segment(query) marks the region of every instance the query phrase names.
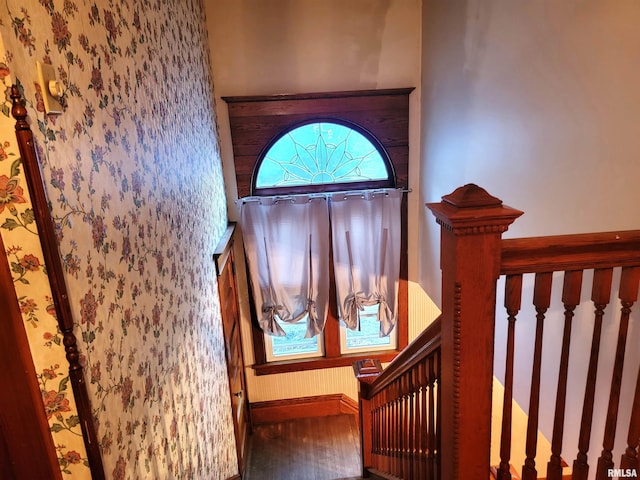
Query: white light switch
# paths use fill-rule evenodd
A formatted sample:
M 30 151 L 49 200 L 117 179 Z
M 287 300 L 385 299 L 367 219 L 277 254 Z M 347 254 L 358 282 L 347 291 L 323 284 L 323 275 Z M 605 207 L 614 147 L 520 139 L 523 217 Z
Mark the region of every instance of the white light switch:
M 63 110 L 62 106 L 56 97 L 59 97 L 63 95 L 62 87 L 55 77 L 55 69 L 50 65 L 37 61 L 38 78 L 41 89 L 46 114 L 61 114 Z

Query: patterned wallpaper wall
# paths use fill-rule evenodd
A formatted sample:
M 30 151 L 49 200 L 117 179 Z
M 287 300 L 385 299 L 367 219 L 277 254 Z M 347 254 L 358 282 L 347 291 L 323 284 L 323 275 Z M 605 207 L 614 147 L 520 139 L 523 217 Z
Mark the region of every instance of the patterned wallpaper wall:
M 0 11 L 0 34 L 6 47 L 0 62 L 0 77 L 5 84 L 16 80 L 23 86 L 40 156 L 46 188 L 55 221 L 65 273 L 107 478 L 117 479 L 201 478 L 224 479 L 237 472 L 216 280 L 211 255 L 227 223 L 226 208 L 215 120 L 202 0 L 135 1 L 7 0 Z M 29 203 L 11 132 L 5 129 L 7 109 L 2 107 L 0 162 L 0 226 L 29 336 L 55 443 L 67 446 L 58 452 L 65 477 L 87 478 L 82 445 L 75 447 L 58 435 L 77 436 L 73 403 L 58 335 L 46 295 L 37 286 L 44 275 L 42 260 L 26 240 L 34 237 Z M 53 65 L 66 90 L 64 114 L 45 116 L 36 74 L 36 60 Z

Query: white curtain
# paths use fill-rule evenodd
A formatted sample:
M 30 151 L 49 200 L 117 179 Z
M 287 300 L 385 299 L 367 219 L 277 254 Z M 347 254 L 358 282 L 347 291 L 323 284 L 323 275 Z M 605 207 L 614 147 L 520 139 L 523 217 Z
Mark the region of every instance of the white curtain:
M 397 321 L 397 294 L 399 279 L 401 240 L 400 206 L 402 199 L 402 190 L 388 190 L 383 193 L 377 192 L 366 192 L 362 194 L 332 194 L 331 199 L 331 215 L 333 254 L 338 302 L 341 317 L 348 328 L 354 330 L 359 328 L 361 311 L 367 306 L 379 304 L 378 319 L 380 323 L 380 336 L 386 336 L 391 332 Z
M 254 298 L 260 325 L 264 332 L 276 336 L 284 336 L 285 332 L 278 324 L 278 320 L 295 323 L 308 314 L 306 338 L 322 333 L 327 315 L 329 288 L 329 246 L 328 242 L 329 220 L 327 199 L 299 195 L 285 199 L 263 197 L 244 199 L 241 208 L 241 224 Z

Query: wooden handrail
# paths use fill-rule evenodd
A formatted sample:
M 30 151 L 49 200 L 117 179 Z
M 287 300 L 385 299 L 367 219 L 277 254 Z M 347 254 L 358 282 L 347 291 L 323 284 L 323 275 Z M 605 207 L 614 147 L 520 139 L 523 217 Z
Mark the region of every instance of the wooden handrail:
M 440 347 L 441 337 L 441 324 L 442 320 L 440 315 L 417 337 L 399 354 L 393 360 L 377 377 L 370 385 L 367 393 L 369 398 L 378 393 L 395 381 L 402 375 L 433 353 L 436 349 Z
M 610 268 L 620 266 L 631 266 L 640 264 L 640 230 L 623 231 L 524 238 L 502 240 L 501 274 L 506 275 L 522 273 L 529 273 L 600 268 Z

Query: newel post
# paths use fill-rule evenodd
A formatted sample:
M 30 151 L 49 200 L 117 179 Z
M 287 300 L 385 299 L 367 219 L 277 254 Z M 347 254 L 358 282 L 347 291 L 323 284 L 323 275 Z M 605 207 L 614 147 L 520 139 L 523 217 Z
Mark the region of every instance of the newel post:
M 523 212 L 503 205 L 501 200 L 474 184 L 468 184 L 443 197 L 442 202 L 427 204 L 441 226 L 442 313 L 441 436 L 441 453 L 442 479 L 457 480 L 489 478 L 491 431 L 491 416 L 496 288 L 501 258 L 501 235 Z
M 366 359 L 356 361 L 353 365 L 355 375 L 359 385 L 359 414 L 360 440 L 362 463 L 362 475 L 365 479 L 369 477 L 368 469 L 372 464 L 372 452 L 373 448 L 372 437 L 372 410 L 371 401 L 369 397 L 369 387 L 382 372 L 382 367 L 380 361 L 376 360 Z

